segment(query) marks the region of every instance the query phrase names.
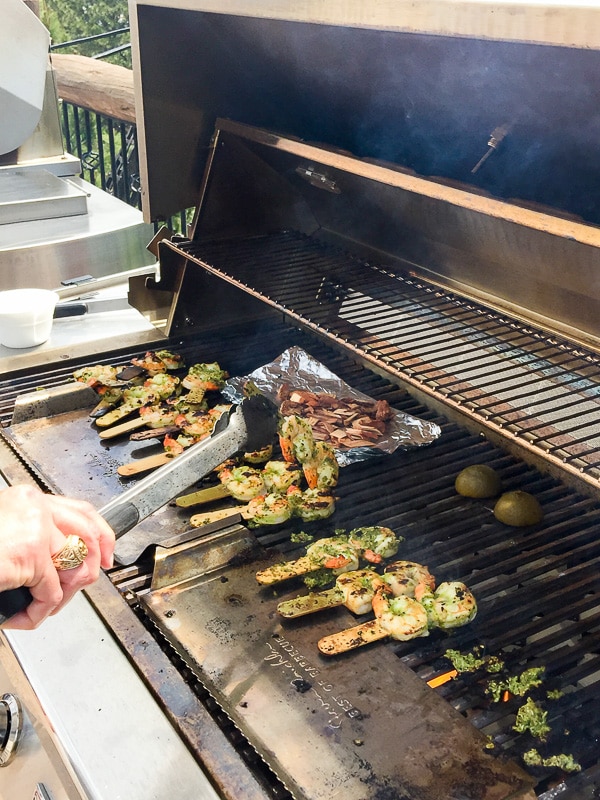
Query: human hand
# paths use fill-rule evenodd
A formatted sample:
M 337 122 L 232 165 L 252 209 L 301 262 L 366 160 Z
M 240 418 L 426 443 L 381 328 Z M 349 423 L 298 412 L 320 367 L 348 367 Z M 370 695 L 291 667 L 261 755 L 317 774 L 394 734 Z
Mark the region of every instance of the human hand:
M 94 582 L 99 576 L 100 568 L 112 567 L 115 536 L 111 528 L 88 502 L 58 496 L 48 495 L 31 486 L 23 485 L 0 490 L 0 591 L 26 586 L 31 593 L 33 600 L 26 609 L 17 613 L 3 624 L 2 628 L 21 629 L 34 629 L 48 616 L 57 613 L 73 596 L 77 591 Z M 83 563 L 74 569 L 58 571 L 51 558 L 63 548 L 68 535 L 80 536 L 88 548 L 88 554 Z

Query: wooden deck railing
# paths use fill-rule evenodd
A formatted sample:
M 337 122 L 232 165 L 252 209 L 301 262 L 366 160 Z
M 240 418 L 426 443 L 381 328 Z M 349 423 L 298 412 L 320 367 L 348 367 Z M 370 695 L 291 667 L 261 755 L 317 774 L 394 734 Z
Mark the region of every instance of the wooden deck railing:
M 59 96 L 63 101 L 95 112 L 114 119 L 135 124 L 136 118 L 132 70 L 99 60 L 77 55 L 69 55 L 54 53 L 51 58 L 57 81 Z

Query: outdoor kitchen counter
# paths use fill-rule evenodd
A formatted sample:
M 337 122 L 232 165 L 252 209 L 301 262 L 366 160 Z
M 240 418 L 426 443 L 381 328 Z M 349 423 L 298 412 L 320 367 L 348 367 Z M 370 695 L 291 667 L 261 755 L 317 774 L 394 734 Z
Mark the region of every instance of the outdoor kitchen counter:
M 0 375 L 25 370 L 38 370 L 70 360 L 125 347 L 143 346 L 164 338 L 159 330 L 127 301 L 128 285 L 127 276 L 142 274 L 154 275 L 154 267 L 145 267 L 105 279 L 82 284 L 77 288 L 59 289 L 60 302 L 76 303 L 80 301 L 88 306 L 87 313 L 55 319 L 50 338 L 46 343 L 35 347 L 20 349 L 9 348 L 0 344 Z

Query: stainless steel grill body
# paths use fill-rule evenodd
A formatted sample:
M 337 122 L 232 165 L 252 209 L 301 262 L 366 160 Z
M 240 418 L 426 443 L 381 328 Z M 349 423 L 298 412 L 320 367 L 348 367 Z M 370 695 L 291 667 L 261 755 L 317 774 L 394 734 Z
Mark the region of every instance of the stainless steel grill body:
M 160 279 L 131 278 L 130 295 L 136 306 L 166 320 L 167 342 L 190 362 L 218 360 L 233 375 L 245 375 L 294 344 L 304 348 L 354 388 L 442 427 L 435 443 L 343 468 L 335 517 L 319 526 L 319 536 L 360 525 L 386 524 L 403 535 L 402 557 L 428 564 L 440 580 L 463 579 L 475 592 L 480 609 L 472 625 L 405 643 L 380 642 L 335 662 L 317 655 L 317 635 L 355 623 L 348 611 L 336 609 L 311 622 L 283 623 L 275 614 L 276 601 L 304 590 L 300 581 L 281 588 L 276 597 L 253 584 L 254 571 L 270 559 L 294 558 L 303 551 L 290 537 L 298 523 L 248 532 L 237 524 L 190 539 L 188 512 L 168 505 L 118 543 L 119 565 L 87 592 L 88 598 L 222 798 L 315 800 L 340 794 L 358 800 L 534 797 L 593 798 L 600 789 L 599 538 L 600 431 L 598 426 L 599 248 L 594 167 L 578 164 L 594 126 L 591 113 L 598 56 L 590 19 L 578 8 L 567 39 L 530 5 L 522 9 L 523 30 L 500 8 L 501 34 L 470 17 L 470 2 L 444 29 L 433 23 L 441 4 L 411 4 L 429 23 L 411 27 L 398 3 L 381 3 L 366 16 L 361 4 L 315 3 L 307 10 L 284 0 L 259 9 L 232 1 L 131 2 L 147 217 L 157 219 L 191 204 L 198 207 L 189 235 L 162 242 Z M 161 448 L 123 440 L 101 445 L 84 409 L 9 426 L 2 470 L 12 482 L 26 476 L 49 488 L 104 503 L 127 484 L 114 467 Z M 447 648 L 499 656 L 510 674 L 544 666 L 544 684 L 534 695 L 547 709 L 552 732 L 544 743 L 513 729 L 520 698 L 492 702 L 482 672 L 462 674 L 434 691 L 424 684 L 449 669 Z M 508 528 L 493 518 L 491 501 L 468 500 L 456 494 L 453 480 L 464 465 L 485 462 L 501 474 L 504 490 L 529 490 L 543 505 L 544 521 L 530 528 Z M 0 400 L 4 423 L 9 422 L 16 393 L 67 383 L 79 359 L 38 373 L 6 376 Z M 571 753 L 581 771 L 523 765 L 523 753 L 535 746 L 545 755 Z M 471 173 L 492 130 L 511 122 L 501 148 Z M 150 347 L 145 339 L 140 349 L 96 354 L 92 360 L 123 364 Z M 63 447 L 77 468 L 54 456 Z M 565 9 L 556 10 L 555 25 L 567 20 Z

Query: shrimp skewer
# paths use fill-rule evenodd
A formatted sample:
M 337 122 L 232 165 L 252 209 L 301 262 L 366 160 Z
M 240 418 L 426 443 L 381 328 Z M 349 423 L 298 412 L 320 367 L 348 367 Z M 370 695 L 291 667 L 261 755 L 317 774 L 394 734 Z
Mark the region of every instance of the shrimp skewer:
M 318 650 L 325 655 L 337 655 L 389 637 L 402 641 L 428 635 L 429 631 L 427 612 L 417 600 L 406 595 L 391 597 L 385 589 L 380 588 L 375 592 L 372 604 L 377 618 L 368 622 L 321 638 L 318 643 Z
M 267 493 L 254 498 L 245 506 L 239 506 L 229 507 L 215 511 L 197 514 L 191 517 L 190 522 L 193 527 L 201 527 L 230 517 L 234 518 L 238 515 L 248 522 L 249 527 L 278 524 L 285 522 L 289 519 L 291 512 L 287 499 L 280 494 Z
M 187 389 L 196 402 L 201 402 L 204 396 L 207 391 L 216 391 L 221 390 L 224 386 L 226 381 L 229 376 L 227 372 L 221 368 L 217 362 L 211 363 L 200 363 L 192 365 L 189 369 L 187 374 L 182 380 L 183 387 Z
M 285 494 L 291 486 L 299 484 L 301 477 L 301 470 L 294 464 L 287 461 L 281 461 L 271 460 L 266 463 L 263 469 L 263 479 L 268 491 Z
M 336 486 L 339 478 L 339 467 L 333 447 L 325 442 L 317 440 L 314 444 L 313 456 L 302 462 L 302 467 L 305 478 L 309 488 L 314 489 L 329 489 Z
M 293 485 L 287 490 L 287 495 L 295 515 L 307 522 L 316 520 L 325 519 L 332 515 L 335 510 L 335 498 L 329 494 L 327 490 L 315 489 L 309 489 L 302 491 L 297 485 Z
M 284 417 L 280 422 L 279 431 L 279 438 L 280 446 L 284 460 L 291 462 L 296 462 L 303 464 L 314 457 L 315 447 L 315 443 L 311 426 L 309 422 L 297 416 Z
M 385 573 L 381 575 L 370 568 L 345 573 L 337 577 L 335 587 L 321 592 L 303 595 L 279 604 L 277 609 L 280 614 L 287 618 L 302 616 L 322 610 L 344 605 L 353 613 L 359 615 L 365 614 L 372 609 L 372 601 L 376 591 L 382 589 L 390 591 L 394 597 L 404 595 L 413 597 L 416 586 L 421 584 L 435 588 L 435 579 L 429 572 L 428 567 L 409 561 L 397 561 L 387 567 Z
M 396 552 L 401 538 L 396 536 L 389 528 L 374 527 L 353 530 L 349 535 L 342 535 L 318 540 L 309 546 L 306 551 L 306 555 L 296 560 L 273 566 L 257 573 L 257 581 L 266 586 L 296 576 L 303 575 L 324 568 L 333 570 L 333 574 L 355 570 L 359 568 L 359 559 L 370 553 L 373 542 L 371 536 L 373 531 L 377 531 L 377 535 L 383 535 L 386 549 L 385 553 L 392 554 Z M 369 537 L 361 538 L 360 532 L 370 531 Z M 314 493 L 319 490 L 307 490 Z
M 249 466 L 240 466 L 221 470 L 219 474 L 219 478 L 221 482 L 235 499 L 243 502 L 247 502 L 260 495 L 265 494 L 265 483 L 262 472 Z
M 380 564 L 384 558 L 388 558 L 396 554 L 399 544 L 403 539 L 395 534 L 390 528 L 379 526 L 370 526 L 353 529 L 349 534 L 350 540 L 355 546 L 363 551 L 363 557 L 371 563 Z
M 353 613 L 359 615 L 367 613 L 371 610 L 375 587 L 379 575 L 370 568 L 345 572 L 337 577 L 335 587 L 324 591 L 298 597 L 278 604 L 277 611 L 286 618 L 294 618 L 307 615 L 328 608 L 338 607 L 344 605 Z
M 262 585 L 271 585 L 290 578 L 310 573 L 322 568 L 332 569 L 333 574 L 354 570 L 359 566 L 357 550 L 348 543 L 347 537 L 339 536 L 319 540 L 308 547 L 305 555 L 296 560 L 273 566 L 261 571 L 256 574 L 257 581 Z
M 319 651 L 326 655 L 336 655 L 387 637 L 403 641 L 418 637 L 427 636 L 432 628 L 448 630 L 467 624 L 475 617 L 477 606 L 475 598 L 463 582 L 443 582 L 435 591 L 428 580 L 414 585 L 414 598 L 407 596 L 391 597 L 387 586 L 377 588 L 373 600 L 373 609 L 376 619 L 364 624 L 322 638 L 318 643 Z
M 123 391 L 122 402 L 119 407 L 105 414 L 96 420 L 96 426 L 107 427 L 127 416 L 135 411 L 139 411 L 141 407 L 166 399 L 177 392 L 179 387 L 179 379 L 165 373 L 158 373 L 144 382 L 143 386 L 133 386 Z

